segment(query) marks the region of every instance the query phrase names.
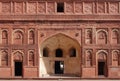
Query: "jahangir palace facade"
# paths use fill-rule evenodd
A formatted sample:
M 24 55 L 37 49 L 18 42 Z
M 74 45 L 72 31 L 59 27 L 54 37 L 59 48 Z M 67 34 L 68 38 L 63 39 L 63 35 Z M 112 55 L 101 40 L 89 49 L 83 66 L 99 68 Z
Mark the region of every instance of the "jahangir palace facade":
M 0 78 L 18 78 L 16 77 L 23 78 L 45 78 L 53 76 L 65 76 L 85 78 L 120 78 L 120 0 L 0 0 Z

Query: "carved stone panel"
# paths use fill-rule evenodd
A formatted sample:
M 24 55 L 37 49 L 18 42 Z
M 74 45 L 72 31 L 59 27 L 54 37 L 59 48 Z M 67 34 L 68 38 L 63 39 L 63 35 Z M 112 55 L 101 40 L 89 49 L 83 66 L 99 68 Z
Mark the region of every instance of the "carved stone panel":
M 9 3 L 2 3 L 2 13 L 7 14 L 9 14 L 11 11 L 11 4 Z
M 102 3 L 98 3 L 97 8 L 97 10 L 98 8 L 97 13 L 105 13 L 105 3 L 103 2 L 104 3 L 100 2 Z
M 53 2 L 48 2 L 47 5 L 47 12 L 50 13 L 55 13 L 55 3 Z
M 92 14 L 93 12 L 93 3 L 84 3 L 84 13 L 87 14 Z
M 119 9 L 119 4 L 117 3 L 112 3 L 111 1 L 109 8 L 109 13 L 114 14 L 118 13 Z
M 86 50 L 85 55 L 86 62 L 86 66 L 92 66 L 92 50 Z
M 28 3 L 27 7 L 28 9 L 27 10 L 28 14 L 35 14 L 37 10 L 36 11 L 37 7 L 37 6 L 35 2 L 32 2 Z
M 24 13 L 23 12 L 23 3 L 15 3 L 15 13 L 20 14 Z
M 119 53 L 119 51 L 115 50 L 113 50 L 112 53 L 112 66 L 118 66 Z
M 86 29 L 85 32 L 85 43 L 87 44 L 91 44 L 92 42 L 92 29 Z
M 83 13 L 83 6 L 82 2 L 76 2 L 75 5 L 75 13 Z
M 44 2 L 38 2 L 38 13 L 46 13 L 46 3 Z
M 74 10 L 73 3 L 71 2 L 68 3 L 67 1 L 66 6 L 66 10 L 65 8 L 67 14 L 68 13 L 73 13 Z

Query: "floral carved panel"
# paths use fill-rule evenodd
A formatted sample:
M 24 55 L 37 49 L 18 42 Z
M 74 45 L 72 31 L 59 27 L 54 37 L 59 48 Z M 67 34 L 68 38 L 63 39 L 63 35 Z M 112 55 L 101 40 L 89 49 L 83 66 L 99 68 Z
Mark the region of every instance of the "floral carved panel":
M 46 3 L 44 2 L 38 2 L 38 13 L 46 13 Z
M 66 13 L 73 13 L 74 9 L 73 10 L 74 6 L 73 8 L 73 3 L 71 2 L 68 3 L 67 1 L 66 6 Z
M 119 9 L 119 4 L 117 3 L 110 3 L 109 9 L 109 13 L 114 14 L 118 13 Z
M 93 12 L 93 3 L 84 3 L 84 13 L 87 14 L 92 14 Z
M 11 4 L 9 3 L 2 3 L 2 13 L 7 14 L 9 14 L 11 11 Z
M 23 12 L 23 3 L 15 3 L 15 13 L 20 14 L 24 13 Z
M 75 13 L 83 13 L 83 6 L 82 2 L 76 2 L 75 5 Z
M 35 2 L 30 2 L 30 4 L 29 2 L 27 7 L 28 9 L 27 10 L 28 14 L 35 14 L 37 10 L 37 6 Z
M 50 13 L 54 13 L 55 11 L 55 3 L 53 2 L 48 2 L 47 5 L 47 12 Z

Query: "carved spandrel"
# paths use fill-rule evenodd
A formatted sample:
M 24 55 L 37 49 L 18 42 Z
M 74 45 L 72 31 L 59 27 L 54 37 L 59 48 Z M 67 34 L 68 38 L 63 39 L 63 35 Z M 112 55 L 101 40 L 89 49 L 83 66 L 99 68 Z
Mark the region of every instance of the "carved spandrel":
M 71 2 L 67 3 L 66 4 L 66 13 L 73 13 L 74 9 L 73 10 L 74 6 L 73 8 L 73 3 L 69 3 Z
M 46 13 L 46 3 L 44 2 L 39 2 L 38 5 L 38 13 Z
M 37 6 L 35 2 L 30 2 L 32 3 L 28 3 L 27 9 L 28 8 L 27 10 L 28 14 L 35 14 L 37 10 L 37 8 L 36 10 Z
M 84 13 L 87 14 L 92 14 L 93 12 L 93 3 L 84 3 Z
M 55 3 L 53 2 L 48 2 L 47 5 L 47 12 L 50 13 L 54 13 L 55 11 Z
M 2 13 L 7 14 L 11 13 L 11 4 L 9 3 L 2 3 Z
M 119 4 L 117 3 L 110 3 L 110 7 L 109 5 L 110 9 L 109 7 L 109 13 L 114 14 L 118 13 L 119 9 Z
M 15 3 L 15 13 L 20 14 L 24 13 L 23 12 L 23 3 Z
M 99 3 L 97 4 L 98 12 L 99 13 L 105 13 L 105 3 L 103 2 L 104 3 Z
M 83 6 L 82 2 L 76 2 L 75 5 L 75 13 L 83 13 Z

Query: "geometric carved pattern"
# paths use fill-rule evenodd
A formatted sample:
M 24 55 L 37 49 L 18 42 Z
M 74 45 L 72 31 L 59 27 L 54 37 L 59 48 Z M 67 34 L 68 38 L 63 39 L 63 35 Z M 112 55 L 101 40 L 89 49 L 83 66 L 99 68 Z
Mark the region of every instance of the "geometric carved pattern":
M 15 3 L 15 13 L 20 14 L 24 13 L 23 12 L 23 3 Z
M 73 13 L 73 9 L 74 11 L 73 7 L 73 3 L 69 3 L 71 2 L 67 3 L 66 4 L 66 13 Z
M 98 7 L 98 13 L 105 13 L 105 3 L 103 2 L 104 3 L 100 2 L 102 3 L 98 3 L 97 9 Z
M 82 2 L 76 2 L 75 5 L 75 13 L 83 13 L 83 6 Z
M 85 3 L 84 6 L 84 13 L 87 14 L 92 14 L 93 12 L 93 3 Z
M 118 2 L 116 3 L 110 3 L 110 5 L 109 12 L 113 14 L 116 13 L 118 13 L 119 9 L 119 5 Z
M 35 14 L 37 10 L 37 7 L 35 2 L 32 2 L 28 3 L 27 9 L 28 7 L 27 12 L 30 14 Z
M 48 2 L 47 5 L 47 12 L 50 13 L 55 13 L 55 3 L 53 2 Z
M 11 12 L 11 4 L 9 3 L 2 3 L 2 11 L 5 15 L 6 14 Z
M 38 5 L 38 13 L 46 13 L 46 6 L 45 2 L 39 2 Z

